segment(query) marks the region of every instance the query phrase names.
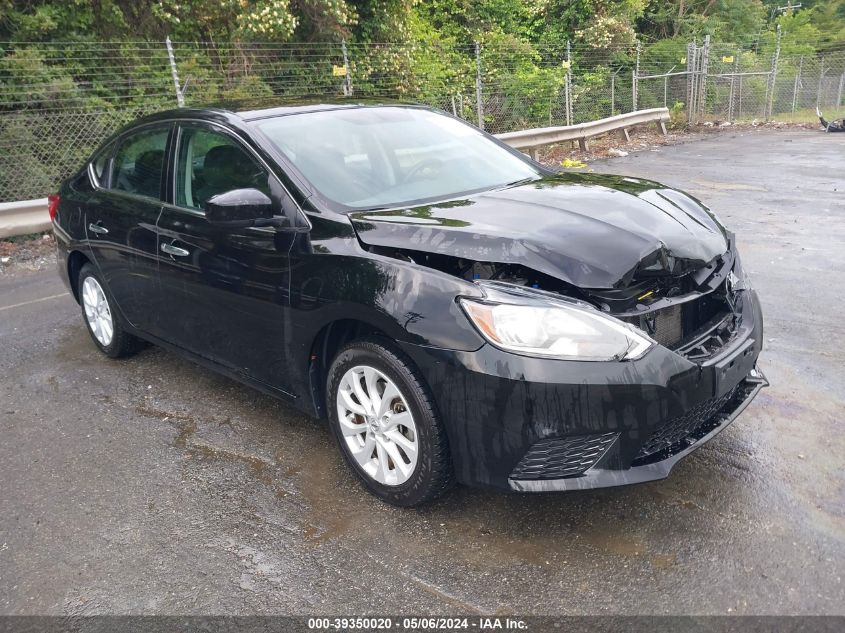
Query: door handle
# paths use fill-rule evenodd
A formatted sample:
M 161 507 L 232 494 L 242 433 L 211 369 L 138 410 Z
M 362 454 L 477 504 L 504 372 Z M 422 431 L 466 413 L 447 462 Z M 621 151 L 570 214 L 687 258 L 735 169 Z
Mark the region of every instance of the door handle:
M 189 255 L 189 251 L 183 248 L 177 247 L 172 244 L 162 243 L 160 248 L 162 252 L 166 253 L 172 256 L 184 257 Z
M 99 224 L 89 223 L 88 230 L 92 233 L 100 235 L 104 235 L 109 233 L 108 228 L 104 227 Z

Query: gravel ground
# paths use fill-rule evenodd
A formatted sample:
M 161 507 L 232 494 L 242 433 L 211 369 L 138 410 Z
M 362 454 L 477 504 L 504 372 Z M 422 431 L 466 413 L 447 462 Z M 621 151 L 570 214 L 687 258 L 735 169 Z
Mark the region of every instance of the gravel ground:
M 56 262 L 55 253 L 55 239 L 51 233 L 22 236 L 17 238 L 0 240 L 0 276 L 26 272 L 33 272 L 54 267 Z
M 542 496 L 512 496 L 462 488 L 422 510 L 398 510 L 367 496 L 342 465 L 326 427 L 275 401 L 152 346 L 127 361 L 112 361 L 98 354 L 84 329 L 79 310 L 53 272 L 17 270 L 0 278 L 0 613 L 77 615 L 105 613 L 202 614 L 498 613 L 503 614 L 845 614 L 845 342 L 843 278 L 845 271 L 845 207 L 843 194 L 844 138 L 799 129 L 774 133 L 740 130 L 670 147 L 661 147 L 590 165 L 593 169 L 654 178 L 685 189 L 707 202 L 737 234 L 745 265 L 763 300 L 767 332 L 761 365 L 772 383 L 730 428 L 677 466 L 668 480 L 625 488 Z

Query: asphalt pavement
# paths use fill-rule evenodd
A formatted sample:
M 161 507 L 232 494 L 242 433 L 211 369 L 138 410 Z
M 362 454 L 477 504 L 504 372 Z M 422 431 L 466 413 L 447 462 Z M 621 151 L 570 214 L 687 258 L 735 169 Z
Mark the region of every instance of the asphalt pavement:
M 631 487 L 554 495 L 522 496 L 459 488 L 434 504 L 415 510 L 392 509 L 365 493 L 342 464 L 327 427 L 285 405 L 153 346 L 122 362 L 99 355 L 83 326 L 80 311 L 52 269 L 0 277 L 0 614 L 476 614 L 782 614 L 845 614 L 845 215 L 845 135 L 769 130 L 726 132 L 698 141 L 592 164 L 593 169 L 652 178 L 686 190 L 706 202 L 737 235 L 743 261 L 764 306 L 766 339 L 760 365 L 772 383 L 731 427 L 678 465 L 667 480 Z

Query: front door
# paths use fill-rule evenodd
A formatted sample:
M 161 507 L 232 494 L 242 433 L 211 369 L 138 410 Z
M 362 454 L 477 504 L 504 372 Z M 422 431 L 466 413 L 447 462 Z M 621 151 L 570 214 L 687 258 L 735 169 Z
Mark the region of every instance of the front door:
M 288 257 L 291 234 L 268 228 L 223 229 L 207 223 L 203 209 L 205 202 L 212 196 L 235 189 L 256 188 L 271 196 L 269 174 L 251 152 L 228 132 L 215 126 L 188 124 L 179 128 L 176 151 L 175 180 L 172 204 L 166 204 L 159 220 L 159 273 L 162 292 L 168 304 L 164 325 L 167 340 L 243 375 L 284 391 L 288 385 L 288 371 L 284 338 L 289 282 Z
M 162 208 L 164 161 L 170 130 L 170 125 L 158 125 L 133 132 L 118 140 L 113 158 L 100 176 L 100 181 L 86 208 L 85 227 L 95 262 L 121 313 L 130 324 L 145 331 L 153 331 L 155 312 L 158 256 L 156 224 Z

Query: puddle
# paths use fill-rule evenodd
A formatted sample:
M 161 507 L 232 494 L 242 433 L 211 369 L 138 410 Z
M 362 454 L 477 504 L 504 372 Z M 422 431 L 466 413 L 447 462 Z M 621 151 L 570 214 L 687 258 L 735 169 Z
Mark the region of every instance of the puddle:
M 273 473 L 276 469 L 276 465 L 257 456 L 236 451 L 200 442 L 194 441 L 184 444 L 190 457 L 210 460 L 220 460 L 232 463 L 238 463 L 246 466 L 252 476 L 257 480 L 269 486 L 274 484 L 276 479 Z
M 154 418 L 162 422 L 168 423 L 176 428 L 178 432 L 174 441 L 174 446 L 178 448 L 185 448 L 189 439 L 194 435 L 198 427 L 195 418 L 189 415 L 169 412 L 156 409 L 143 405 L 138 405 L 133 409 L 139 414 L 145 417 Z

